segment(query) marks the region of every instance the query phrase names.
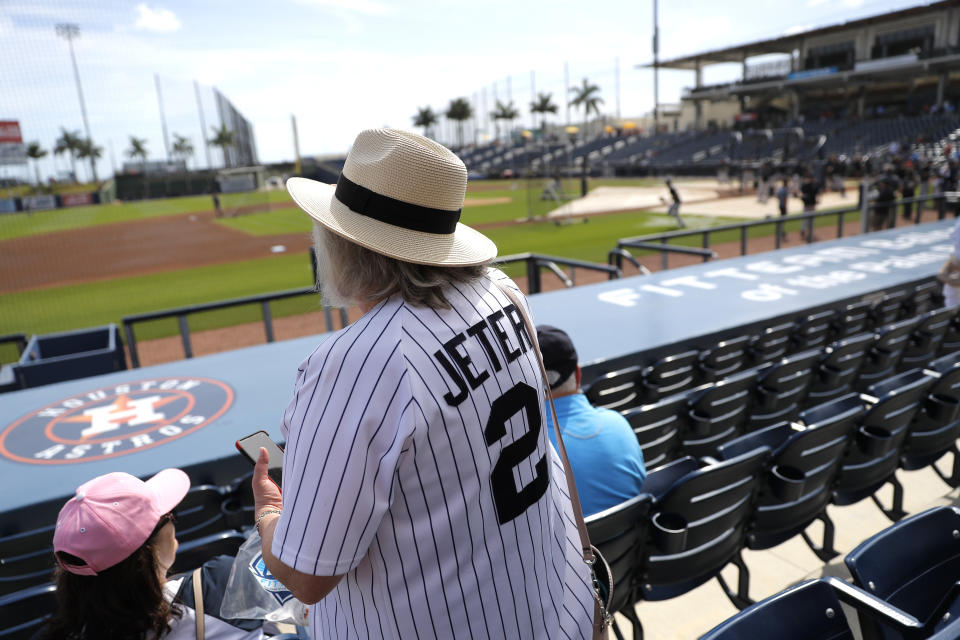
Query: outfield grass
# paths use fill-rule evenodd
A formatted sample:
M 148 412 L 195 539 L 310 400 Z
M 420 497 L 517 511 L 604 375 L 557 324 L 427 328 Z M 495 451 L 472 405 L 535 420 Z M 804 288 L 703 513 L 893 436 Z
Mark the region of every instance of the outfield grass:
M 53 232 L 148 218 L 213 210 L 212 196 L 205 195 L 164 199 L 118 202 L 102 205 L 81 206 L 54 210 L 0 215 L 0 240 L 37 235 Z M 269 191 L 221 195 L 221 205 L 226 211 L 241 206 L 250 206 L 289 201 L 289 196 L 285 190 Z

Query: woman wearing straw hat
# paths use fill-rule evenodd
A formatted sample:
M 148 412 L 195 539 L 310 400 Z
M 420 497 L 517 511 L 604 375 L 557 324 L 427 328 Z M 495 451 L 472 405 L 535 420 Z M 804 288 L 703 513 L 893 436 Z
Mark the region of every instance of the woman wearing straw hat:
M 311 604 L 311 631 L 317 637 L 356 638 L 523 637 L 527 638 L 590 637 L 594 606 L 588 571 L 583 563 L 561 465 L 548 441 L 541 410 L 544 393 L 535 353 L 520 312 L 499 285 L 519 291 L 505 275 L 490 267 L 497 247 L 483 235 L 458 222 L 466 188 L 466 167 L 451 151 L 425 137 L 384 128 L 359 133 L 336 186 L 294 177 L 286 185 L 296 203 L 314 219 L 319 281 L 325 305 L 359 305 L 364 317 L 328 338 L 302 362 L 281 428 L 286 443 L 282 495 L 266 474 L 267 451 L 262 451 L 252 480 L 266 566 L 302 601 Z
M 225 583 L 233 560 L 224 556 L 196 571 L 192 579 L 183 577 L 167 581 L 166 576 L 175 559 L 177 548 L 173 511 L 186 495 L 190 485 L 188 476 L 178 469 L 165 469 L 145 482 L 127 473 L 115 472 L 97 477 L 81 485 L 60 511 L 54 535 L 54 552 L 58 565 L 55 575 L 58 609 L 37 637 L 46 639 L 91 640 L 199 639 L 216 640 L 257 640 L 263 637 L 260 628 L 262 621 L 232 621 L 248 629 L 242 629 L 219 618 L 219 594 L 210 579 L 219 572 L 220 584 Z

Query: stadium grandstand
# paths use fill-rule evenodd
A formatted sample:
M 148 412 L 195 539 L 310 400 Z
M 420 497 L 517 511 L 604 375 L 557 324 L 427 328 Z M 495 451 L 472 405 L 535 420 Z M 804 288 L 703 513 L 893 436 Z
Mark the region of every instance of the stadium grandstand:
M 641 495 L 586 519 L 591 539 L 611 564 L 617 639 L 960 639 L 960 309 L 945 298 L 939 271 L 960 253 L 957 161 L 960 127 L 960 0 L 944 0 L 890 13 L 656 62 L 656 68 L 689 71 L 694 80 L 679 104 L 631 122 L 603 121 L 593 128 L 551 123 L 535 134 L 518 128 L 502 141 L 457 147 L 481 208 L 517 204 L 504 194 L 522 190 L 545 220 L 519 219 L 523 205 L 483 222 L 485 231 L 509 230 L 502 244 L 560 242 L 560 210 L 590 200 L 547 191 L 553 179 L 597 180 L 627 179 L 650 201 L 617 209 L 632 218 L 631 235 L 607 240 L 594 260 L 527 252 L 500 256 L 499 265 L 526 290 L 536 322 L 563 328 L 577 345 L 586 400 L 624 416 L 643 450 L 648 474 Z M 181 194 L 177 176 L 197 178 L 196 197 L 159 222 L 140 211 L 110 226 L 73 229 L 77 218 L 49 218 L 21 206 L 27 190 L 0 218 L 1 304 L 55 292 L 55 313 L 80 318 L 69 330 L 33 330 L 54 313 L 18 313 L 24 328 L 0 337 L 0 473 L 15 489 L 0 494 L 0 640 L 28 640 L 56 607 L 51 543 L 57 512 L 74 487 L 97 474 L 120 470 L 144 478 L 172 465 L 187 471 L 193 486 L 177 512 L 177 575 L 221 554 L 235 555 L 254 527 L 250 466 L 234 451 L 234 440 L 263 427 L 276 433 L 298 365 L 320 343 L 363 315 L 358 308 L 333 309 L 317 303 L 316 268 L 304 215 L 266 189 L 251 120 L 213 89 L 214 123 L 233 137 L 221 150 L 223 168 L 189 169 L 187 161 L 132 161 L 109 182 L 129 200 Z M 676 182 L 685 198 L 709 177 L 709 204 L 720 212 L 678 231 L 663 200 L 663 177 L 690 177 Z M 301 155 L 277 171 L 335 184 L 346 163 L 343 154 Z M 818 209 L 772 218 L 775 184 L 789 183 L 790 197 L 800 197 L 801 180 L 814 186 Z M 111 321 L 95 327 L 76 308 L 85 296 L 110 306 Z M 705 67 L 742 64 L 740 80 L 703 85 Z M 164 275 L 179 294 L 201 280 L 201 270 L 216 282 L 196 300 L 165 293 Z M 226 281 L 262 279 L 266 291 L 224 290 Z M 587 238 L 613 214 L 571 231 Z M 215 176 L 242 185 L 234 195 L 212 183 Z M 55 228 L 19 234 L 12 221 Z M 71 263 L 74 231 L 88 251 Z M 242 255 L 218 255 L 221 246 L 248 250 Z M 95 269 L 114 260 L 121 275 Z M 160 300 L 131 310 L 134 297 Z

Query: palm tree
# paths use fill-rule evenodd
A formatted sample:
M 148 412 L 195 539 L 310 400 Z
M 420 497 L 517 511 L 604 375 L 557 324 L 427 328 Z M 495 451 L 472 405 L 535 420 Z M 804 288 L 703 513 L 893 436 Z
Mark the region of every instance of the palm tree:
M 227 128 L 223 123 L 219 129 L 212 127 L 214 135 L 208 142 L 213 145 L 220 147 L 223 155 L 225 167 L 229 166 L 229 158 L 227 150 L 235 145 L 234 132 Z
M 174 156 L 184 160 L 186 165 L 194 153 L 194 147 L 190 139 L 184 136 L 174 133 L 174 143 L 172 147 L 172 151 Z
M 71 132 L 61 126 L 61 136 L 55 141 L 54 154 L 59 155 L 63 153 L 68 153 L 71 161 L 71 170 L 74 182 L 77 180 L 76 165 L 76 152 L 78 148 L 78 144 L 81 139 L 79 131 Z
M 584 132 L 586 132 L 586 126 L 591 110 L 599 116 L 599 105 L 605 102 L 598 95 L 600 90 L 599 86 L 590 83 L 587 78 L 583 78 L 581 86 L 570 87 L 570 91 L 574 93 L 574 97 L 570 104 L 576 107 L 582 107 L 584 115 Z
M 413 125 L 419 127 L 423 127 L 425 137 L 432 137 L 432 128 L 438 121 L 437 115 L 432 110 L 430 106 L 418 108 L 417 113 L 413 118 Z
M 498 100 L 497 99 L 495 110 L 489 115 L 495 120 L 496 134 L 497 139 L 499 139 L 499 120 L 505 120 L 511 122 L 519 116 L 519 112 L 514 106 L 512 101 L 505 104 Z
M 90 139 L 78 139 L 77 144 L 76 155 L 78 159 L 89 159 L 92 168 L 96 162 L 103 154 L 103 148 L 95 145 Z M 94 169 L 92 176 L 93 180 L 97 182 L 97 177 Z
M 39 164 L 38 160 L 48 155 L 48 151 L 42 148 L 38 142 L 35 141 L 28 144 L 26 153 L 28 157 L 34 161 L 34 167 L 35 169 L 37 186 L 41 186 L 41 181 L 39 169 Z
M 133 159 L 139 158 L 141 163 L 141 171 L 145 177 L 145 165 L 148 155 L 148 151 L 146 147 L 147 140 L 131 136 L 130 136 L 130 147 L 127 151 L 127 156 Z
M 445 114 L 446 118 L 457 122 L 458 145 L 463 148 L 463 122 L 473 117 L 473 108 L 469 101 L 464 97 L 452 99 Z
M 552 93 L 538 93 L 536 100 L 530 103 L 530 112 L 541 114 L 541 137 L 545 136 L 545 122 L 547 113 L 551 113 L 556 114 L 558 110 L 558 106 L 552 102 Z

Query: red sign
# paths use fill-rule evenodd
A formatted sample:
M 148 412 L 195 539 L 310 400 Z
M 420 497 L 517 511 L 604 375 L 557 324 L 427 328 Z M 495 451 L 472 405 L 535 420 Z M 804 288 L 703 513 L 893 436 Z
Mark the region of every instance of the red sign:
M 62 195 L 61 198 L 62 206 L 67 207 L 73 206 L 90 205 L 93 201 L 92 195 L 89 193 L 72 193 Z
M 19 121 L 0 121 L 0 144 L 7 143 L 22 144 L 23 142 L 19 124 Z

